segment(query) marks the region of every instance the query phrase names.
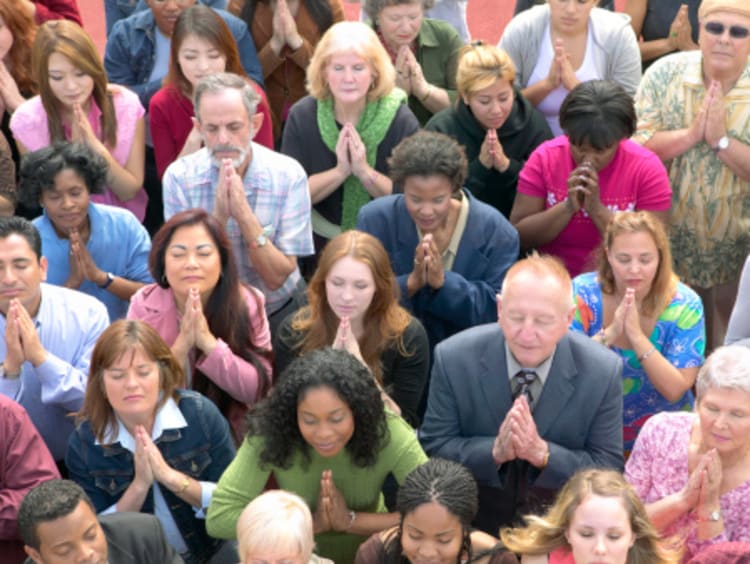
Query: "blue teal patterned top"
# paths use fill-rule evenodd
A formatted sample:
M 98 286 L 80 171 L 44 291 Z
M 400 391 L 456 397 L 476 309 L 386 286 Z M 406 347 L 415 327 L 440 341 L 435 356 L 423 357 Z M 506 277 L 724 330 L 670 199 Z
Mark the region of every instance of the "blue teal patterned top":
M 696 293 L 684 284 L 678 283 L 676 291 L 671 301 L 661 313 L 649 338 L 658 351 L 673 365 L 678 368 L 697 367 L 703 365 L 705 346 L 704 316 L 702 302 Z M 648 418 L 657 413 L 665 411 L 692 410 L 694 399 L 692 392 L 688 391 L 677 402 L 670 402 L 656 390 L 638 360 L 635 351 L 612 346 L 612 350 L 623 358 L 623 420 L 625 456 L 629 455 L 639 431 Z M 594 271 L 577 276 L 573 281 L 576 310 L 571 329 L 593 336 L 601 330 L 603 314 L 601 286 Z

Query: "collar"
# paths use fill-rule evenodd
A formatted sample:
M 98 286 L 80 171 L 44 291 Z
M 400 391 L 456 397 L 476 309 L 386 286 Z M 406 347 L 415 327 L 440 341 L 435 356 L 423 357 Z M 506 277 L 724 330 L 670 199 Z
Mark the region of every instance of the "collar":
M 440 42 L 435 32 L 433 20 L 429 18 L 423 18 L 417 38 L 417 42 L 420 47 L 440 47 Z
M 505 340 L 506 363 L 508 372 L 508 379 L 512 378 L 517 373 L 521 370 L 533 370 L 537 375 L 543 387 L 551 369 L 551 364 L 557 348 L 553 349 L 552 354 L 539 365 L 535 367 L 521 366 L 515 358 L 510 349 L 507 340 Z
M 170 397 L 161 408 L 157 411 L 151 437 L 154 442 L 161 437 L 164 431 L 184 428 L 188 426 L 186 421 L 183 415 L 174 399 Z M 135 452 L 135 440 L 118 416 L 116 432 L 109 424 L 104 432 L 105 444 L 113 444 L 120 443 L 121 446 L 132 452 Z M 100 445 L 101 444 L 97 438 L 95 444 Z
M 134 18 L 134 27 L 137 29 L 142 30 L 153 35 L 155 32 L 156 23 L 150 8 L 130 16 Z

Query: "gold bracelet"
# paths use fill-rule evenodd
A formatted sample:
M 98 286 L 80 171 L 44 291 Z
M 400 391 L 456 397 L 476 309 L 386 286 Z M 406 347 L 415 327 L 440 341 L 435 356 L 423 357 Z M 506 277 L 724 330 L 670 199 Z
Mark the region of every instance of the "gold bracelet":
M 178 495 L 183 494 L 188 488 L 190 484 L 190 480 L 186 475 L 182 481 L 181 488 L 175 492 Z
M 432 92 L 433 88 L 432 84 L 428 84 L 427 90 L 422 98 L 420 98 L 420 103 L 424 104 L 430 96 Z
M 550 456 L 550 452 L 549 445 L 547 451 L 543 460 L 542 466 L 539 468 L 546 468 L 548 465 Z
M 604 328 L 603 328 L 599 331 L 598 336 L 600 337 L 601 345 L 602 343 L 605 347 L 609 348 L 609 345 L 606 338 L 606 333 Z

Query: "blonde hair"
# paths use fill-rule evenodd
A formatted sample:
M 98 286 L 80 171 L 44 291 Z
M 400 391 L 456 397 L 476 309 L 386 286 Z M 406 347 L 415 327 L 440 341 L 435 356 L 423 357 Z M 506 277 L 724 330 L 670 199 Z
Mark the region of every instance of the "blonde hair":
M 667 235 L 662 222 L 649 212 L 645 211 L 626 211 L 615 213 L 607 227 L 599 253 L 597 263 L 597 274 L 604 294 L 613 295 L 616 290 L 613 270 L 609 261 L 608 253 L 617 237 L 625 233 L 635 233 L 644 232 L 650 235 L 657 249 L 659 262 L 655 275 L 648 293 L 643 300 L 643 314 L 650 315 L 662 311 L 672 299 L 677 287 L 678 277 L 673 273 L 670 247 Z
M 546 554 L 560 547 L 570 547 L 565 535 L 570 527 L 574 513 L 584 500 L 593 495 L 619 498 L 628 514 L 630 526 L 634 537 L 634 541 L 628 552 L 626 564 L 675 564 L 681 561 L 681 554 L 662 540 L 649 519 L 644 506 L 635 491 L 625 480 L 621 473 L 613 470 L 595 469 L 587 469 L 579 472 L 572 476 L 559 493 L 554 504 L 544 516 L 526 516 L 527 526 L 522 528 L 506 528 L 500 531 L 500 537 L 506 548 L 513 552 L 525 555 L 539 555 Z
M 325 75 L 326 68 L 334 54 L 353 53 L 365 59 L 372 67 L 373 81 L 366 98 L 369 102 L 383 97 L 389 94 L 395 86 L 395 70 L 387 53 L 372 28 L 361 22 L 344 21 L 335 24 L 325 33 L 316 47 L 307 69 L 307 83 L 308 90 L 313 97 L 319 100 L 332 97 Z
M 458 93 L 462 96 L 468 96 L 491 86 L 498 80 L 507 80 L 512 86 L 516 72 L 512 59 L 505 51 L 495 46 L 486 44 L 480 41 L 476 41 L 463 47 L 459 53 L 459 60 L 457 69 L 456 82 Z
M 242 512 L 237 522 L 238 550 L 242 564 L 246 562 L 248 553 L 287 552 L 300 555 L 302 562 L 310 561 L 314 547 L 312 518 L 309 508 L 299 496 L 283 490 L 271 490 L 262 494 L 250 502 Z

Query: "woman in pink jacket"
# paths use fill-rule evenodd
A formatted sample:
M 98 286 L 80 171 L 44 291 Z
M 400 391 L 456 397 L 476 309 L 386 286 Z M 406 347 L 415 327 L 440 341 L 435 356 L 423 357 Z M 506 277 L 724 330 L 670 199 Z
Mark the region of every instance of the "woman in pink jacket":
M 240 282 L 230 244 L 224 230 L 212 215 L 200 209 L 191 209 L 177 214 L 164 224 L 154 237 L 149 260 L 150 271 L 156 283 L 145 286 L 133 296 L 127 318 L 143 320 L 156 329 L 185 367 L 188 381 L 183 386 L 203 393 L 216 404 L 230 423 L 236 444 L 241 441 L 245 430 L 244 421 L 248 406 L 264 396 L 271 384 L 271 339 L 264 307 L 264 297 L 259 291 Z

